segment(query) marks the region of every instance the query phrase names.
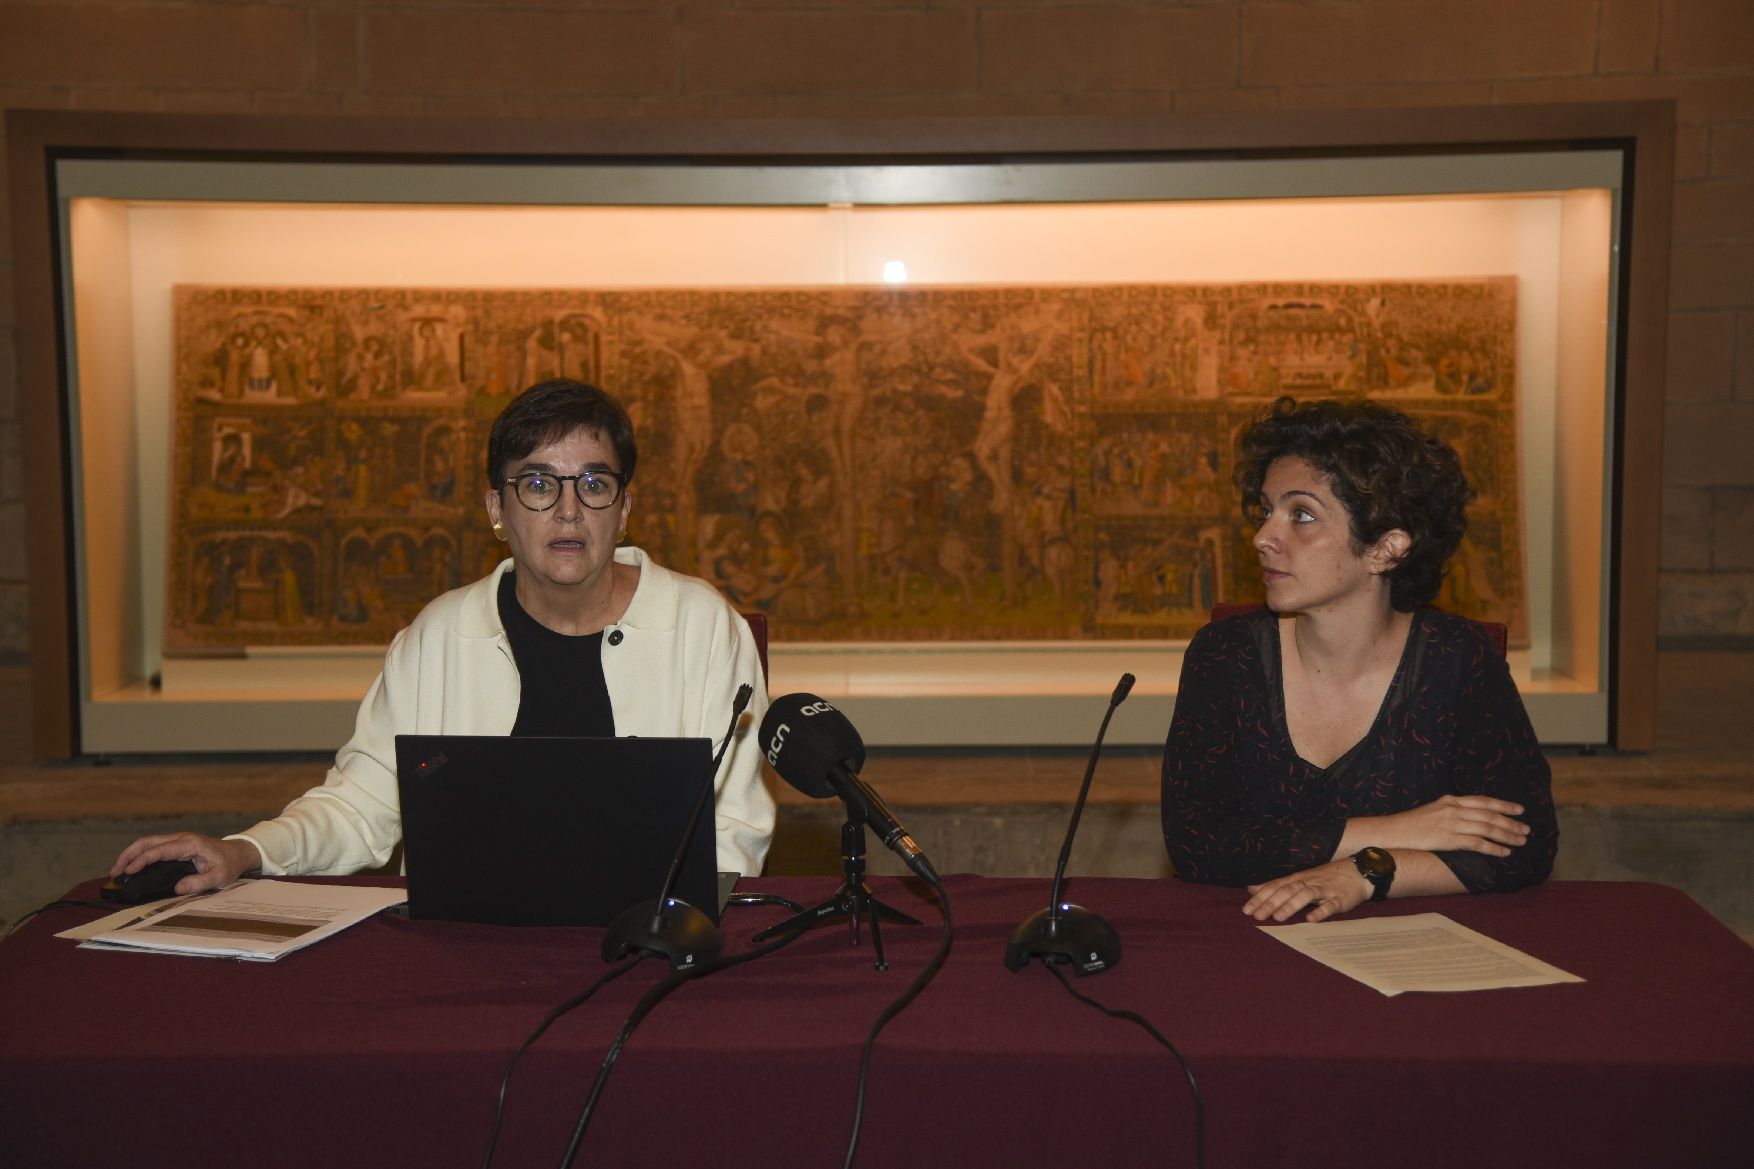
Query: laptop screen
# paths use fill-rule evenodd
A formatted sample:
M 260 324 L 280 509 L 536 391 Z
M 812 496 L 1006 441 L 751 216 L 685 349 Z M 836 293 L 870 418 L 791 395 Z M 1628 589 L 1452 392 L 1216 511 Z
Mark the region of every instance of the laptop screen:
M 704 738 L 557 738 L 489 736 L 400 735 L 396 743 L 410 917 L 513 925 L 606 925 L 626 908 L 657 897 L 688 824 L 689 814 L 711 767 L 711 742 Z M 709 796 L 694 827 L 674 897 L 700 909 L 716 922 L 719 908 L 713 802 Z

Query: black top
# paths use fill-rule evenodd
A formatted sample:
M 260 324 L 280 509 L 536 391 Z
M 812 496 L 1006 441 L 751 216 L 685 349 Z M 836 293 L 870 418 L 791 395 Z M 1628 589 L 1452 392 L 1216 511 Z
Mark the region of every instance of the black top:
M 521 681 L 520 707 L 511 734 L 515 736 L 614 737 L 614 718 L 602 664 L 603 632 L 580 636 L 562 635 L 540 624 L 525 611 L 516 599 L 514 573 L 508 571 L 502 576 L 497 598 L 500 617 L 506 630 Z
M 1196 634 L 1187 651 L 1164 757 L 1161 808 L 1167 850 L 1178 876 L 1202 883 L 1239 886 L 1263 882 L 1331 861 L 1349 816 L 1394 815 L 1446 795 L 1483 794 L 1522 804 L 1530 838 L 1504 859 L 1464 850 L 1436 852 L 1469 891 L 1506 891 L 1541 882 L 1550 872 L 1559 837 L 1550 790 L 1550 772 L 1507 666 L 1478 625 L 1428 608 L 1416 611 L 1405 650 L 1375 723 L 1358 744 L 1325 769 L 1297 756 L 1286 724 L 1276 615 L 1264 609 L 1208 625 Z

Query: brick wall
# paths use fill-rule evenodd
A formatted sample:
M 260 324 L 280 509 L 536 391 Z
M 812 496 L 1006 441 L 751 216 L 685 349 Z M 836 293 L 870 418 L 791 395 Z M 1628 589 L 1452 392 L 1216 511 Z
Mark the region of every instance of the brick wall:
M 0 106 L 195 112 L 602 115 L 648 118 L 1062 114 L 1439 105 L 1662 98 L 1678 102 L 1679 130 L 1664 483 L 1629 487 L 1664 493 L 1660 628 L 1666 635 L 1754 635 L 1754 246 L 1754 0 L 1196 0 L 1122 3 L 1022 0 L 267 0 L 0 0 Z M 0 655 L 22 655 L 27 647 L 22 518 L 27 499 L 19 466 L 10 256 L 0 249 Z

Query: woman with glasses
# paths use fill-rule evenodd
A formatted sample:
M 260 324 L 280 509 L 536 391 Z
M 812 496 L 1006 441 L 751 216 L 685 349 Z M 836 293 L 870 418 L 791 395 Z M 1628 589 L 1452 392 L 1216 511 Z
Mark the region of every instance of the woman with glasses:
M 1366 400 L 1308 402 L 1282 398 L 1241 435 L 1237 475 L 1265 582 L 1267 607 L 1205 626 L 1188 646 L 1163 765 L 1162 822 L 1170 859 L 1182 879 L 1248 888 L 1241 909 L 1256 920 L 1321 920 L 1382 897 L 1513 890 L 1545 880 L 1554 860 L 1558 837 L 1547 764 L 1502 655 L 1477 624 L 1430 608 L 1466 527 L 1465 508 L 1473 497 L 1455 452 L 1395 410 Z
M 164 859 L 191 859 L 198 870 L 178 883 L 179 894 L 222 886 L 255 869 L 269 875 L 351 872 L 386 864 L 401 835 L 394 741 L 397 734 L 722 737 L 740 684 L 751 684 L 755 698 L 717 776 L 716 835 L 719 870 L 758 873 L 771 838 L 776 808 L 759 776 L 760 750 L 754 737 L 767 701 L 757 648 L 747 624 L 708 583 L 665 570 L 638 548 L 624 546 L 637 453 L 630 417 L 612 397 L 592 385 L 557 378 L 533 385 L 508 404 L 491 427 L 487 456 L 486 517 L 510 556 L 485 578 L 433 600 L 395 640 L 325 783 L 292 802 L 279 816 L 222 840 L 187 833 L 140 838 L 117 857 L 112 876 Z

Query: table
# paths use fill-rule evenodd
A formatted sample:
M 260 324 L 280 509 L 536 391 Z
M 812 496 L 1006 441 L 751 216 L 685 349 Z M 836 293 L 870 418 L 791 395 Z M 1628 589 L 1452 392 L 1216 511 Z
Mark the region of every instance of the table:
M 1235 892 L 1163 880 L 1071 880 L 1067 896 L 1107 917 L 1124 939 L 1120 965 L 1075 985 L 1111 1006 L 1142 1012 L 1186 1053 L 1205 1099 L 1208 1166 L 1449 1165 L 1742 1166 L 1754 1156 L 1754 952 L 1676 889 L 1637 883 L 1556 882 L 1512 895 L 1414 899 L 1361 907 L 1357 916 L 1437 911 L 1587 979 L 1586 983 L 1472 993 L 1383 996 L 1308 959 L 1252 927 Z M 293 1165 L 478 1166 L 507 1057 L 548 1009 L 600 975 L 599 930 L 498 928 L 383 916 L 273 965 L 79 950 L 51 934 L 95 913 L 71 908 L 41 915 L 0 946 L 0 1161 L 19 1166 Z M 1046 902 L 1046 881 L 958 876 L 946 880 L 958 927 L 953 955 L 935 982 L 884 1031 L 873 1058 L 858 1165 L 1193 1165 L 1189 1085 L 1168 1053 L 1139 1029 L 1075 1002 L 1039 964 L 1011 974 L 999 960 L 1011 927 Z M 681 987 L 635 1033 L 609 1080 L 577 1165 L 839 1166 L 851 1127 L 859 1047 L 875 1016 L 923 965 L 939 941 L 936 911 L 913 884 L 874 878 L 874 892 L 927 922 L 883 929 L 892 969 L 880 974 L 842 926 L 818 929 L 778 953 Z M 514 1079 L 495 1166 L 556 1166 L 605 1050 L 631 1007 L 664 973 L 651 962 L 613 982 L 530 1049 Z M 785 911 L 761 906 L 726 911 L 731 950 Z M 744 882 L 811 904 L 833 890 L 831 877 Z

